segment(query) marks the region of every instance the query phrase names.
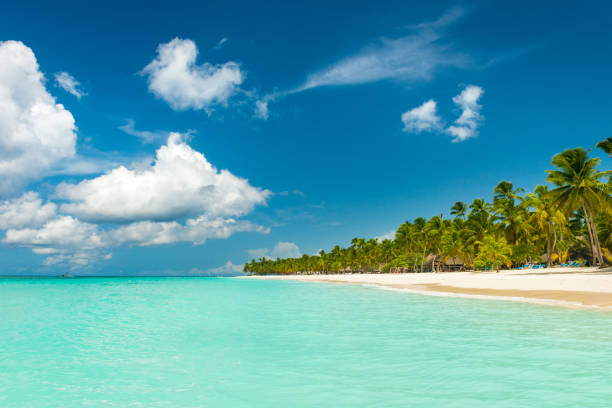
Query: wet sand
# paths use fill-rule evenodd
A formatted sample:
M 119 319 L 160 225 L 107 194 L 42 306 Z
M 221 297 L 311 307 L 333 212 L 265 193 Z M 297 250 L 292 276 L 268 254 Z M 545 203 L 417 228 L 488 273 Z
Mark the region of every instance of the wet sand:
M 606 309 L 612 310 L 612 268 L 603 269 L 593 268 L 551 268 L 532 270 L 507 270 L 498 272 L 468 272 L 385 274 L 350 274 L 259 276 L 247 277 L 251 279 L 275 279 L 372 285 L 387 289 L 439 296 L 451 296 L 506 300 L 570 307 Z

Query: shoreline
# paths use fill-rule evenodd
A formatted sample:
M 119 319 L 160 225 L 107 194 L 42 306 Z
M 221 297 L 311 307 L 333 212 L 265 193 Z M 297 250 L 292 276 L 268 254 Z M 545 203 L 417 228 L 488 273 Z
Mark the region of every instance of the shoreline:
M 356 284 L 374 286 L 383 289 L 433 296 L 445 296 L 478 299 L 501 300 L 571 308 L 606 310 L 612 311 L 612 268 L 601 269 L 594 267 L 581 267 L 575 268 L 559 267 L 557 268 L 530 270 L 502 270 L 498 273 L 492 272 L 451 272 L 429 273 L 375 274 L 269 275 L 240 277 L 248 279 L 275 280 L 293 280 L 307 282 L 322 282 L 342 284 Z

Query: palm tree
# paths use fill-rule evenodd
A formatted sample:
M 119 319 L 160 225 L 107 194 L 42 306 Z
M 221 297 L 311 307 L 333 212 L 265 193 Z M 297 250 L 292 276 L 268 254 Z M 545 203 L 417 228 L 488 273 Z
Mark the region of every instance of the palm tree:
M 597 148 L 602 149 L 605 153 L 609 154 L 612 159 L 612 137 L 609 137 L 604 140 L 599 142 L 596 146 Z
M 489 214 L 489 209 L 490 205 L 483 199 L 475 199 L 469 206 L 470 210 L 472 211 L 468 214 L 470 215 L 484 213 Z
M 483 240 L 478 242 L 479 246 L 479 253 L 477 259 L 479 259 L 492 262 L 497 272 L 499 272 L 499 264 L 510 265 L 511 261 L 510 257 L 512 253 L 512 247 L 509 245 L 504 237 L 497 238 L 491 234 L 486 236 Z
M 466 213 L 468 208 L 466 203 L 459 201 L 458 201 L 451 207 L 450 214 L 455 216 L 458 217 L 465 218 Z
M 424 270 L 424 261 L 427 254 L 428 246 L 428 237 L 427 232 L 425 228 L 427 221 L 422 217 L 417 217 L 413 222 L 414 230 L 414 234 L 416 239 L 416 243 L 418 246 L 418 250 L 421 251 L 422 249 L 421 260 L 421 264 L 420 268 L 421 274 Z
M 530 216 L 529 221 L 534 223 L 539 231 L 542 231 L 546 235 L 547 243 L 546 249 L 547 253 L 547 266 L 549 269 L 552 265 L 552 255 L 556 249 L 557 239 L 557 229 L 556 225 L 564 225 L 567 221 L 565 215 L 554 204 L 552 197 L 549 192 L 547 186 L 539 185 L 535 188 L 535 192 L 527 195 L 525 201 L 525 205 L 536 210 Z
M 515 199 L 520 198 L 519 193 L 525 191 L 521 188 L 514 189 L 513 183 L 506 181 L 501 181 L 494 189 L 494 203 L 500 201 L 504 201 L 510 202 L 514 204 Z
M 493 207 L 497 213 L 496 218 L 502 222 L 502 227 L 505 227 L 505 231 L 509 240 L 512 245 L 517 245 L 519 230 L 525 217 L 525 212 L 522 207 L 516 205 L 516 199 L 522 199 L 519 194 L 524 189 L 518 188 L 514 188 L 513 183 L 506 181 L 502 181 L 494 188 L 494 200 Z
M 440 247 L 442 251 L 442 256 L 441 260 L 444 261 L 457 258 L 463 262 L 464 266 L 470 264 L 471 264 L 471 256 L 470 252 L 471 246 L 466 241 L 465 235 L 466 229 L 463 220 L 456 218 L 449 227 L 445 230 L 440 242 Z
M 425 233 L 428 239 L 429 245 L 433 254 L 432 265 L 432 272 L 436 272 L 435 262 L 438 257 L 440 253 L 440 245 L 441 239 L 443 235 L 447 225 L 445 221 L 442 217 L 442 215 L 433 217 L 425 224 Z
M 556 205 L 560 208 L 570 213 L 579 208 L 583 208 L 592 252 L 593 263 L 603 266 L 603 259 L 596 226 L 594 220 L 595 212 L 598 207 L 606 201 L 607 197 L 603 197 L 601 184 L 599 180 L 610 172 L 601 172 L 596 169 L 600 162 L 598 158 L 588 158 L 588 152 L 581 148 L 567 150 L 553 157 L 552 164 L 559 170 L 548 170 L 548 182 L 552 183 L 558 187 L 550 192 Z

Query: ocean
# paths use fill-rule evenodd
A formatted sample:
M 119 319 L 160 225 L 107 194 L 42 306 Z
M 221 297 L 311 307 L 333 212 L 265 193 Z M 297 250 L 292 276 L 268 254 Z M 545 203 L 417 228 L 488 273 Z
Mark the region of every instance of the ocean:
M 470 407 L 612 407 L 612 312 L 577 310 L 500 301 L 426 296 L 352 285 L 224 278 L 0 278 L 0 408 L 78 407 Z

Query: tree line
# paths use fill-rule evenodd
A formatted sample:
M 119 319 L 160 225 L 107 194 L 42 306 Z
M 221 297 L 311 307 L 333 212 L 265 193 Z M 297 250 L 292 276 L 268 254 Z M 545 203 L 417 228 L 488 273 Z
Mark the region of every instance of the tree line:
M 317 255 L 283 259 L 262 258 L 245 264 L 244 271 L 253 274 L 350 273 L 418 272 L 452 270 L 495 269 L 545 263 L 546 267 L 571 261 L 600 266 L 612 264 L 612 171 L 600 171 L 600 158 L 589 156 L 590 150 L 577 148 L 565 150 L 552 158 L 553 170 L 546 171 L 548 185 L 539 185 L 528 195 L 508 181 L 502 181 L 494 188 L 492 203 L 480 198 L 468 203 L 457 201 L 450 210 L 452 219 L 437 215 L 429 219 L 419 217 L 398 226 L 394 239 L 375 240 L 355 237 L 347 248 L 336 246 L 329 252 L 322 251 Z M 612 138 L 607 138 L 596 145 L 612 158 Z

